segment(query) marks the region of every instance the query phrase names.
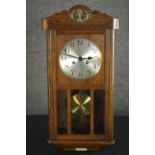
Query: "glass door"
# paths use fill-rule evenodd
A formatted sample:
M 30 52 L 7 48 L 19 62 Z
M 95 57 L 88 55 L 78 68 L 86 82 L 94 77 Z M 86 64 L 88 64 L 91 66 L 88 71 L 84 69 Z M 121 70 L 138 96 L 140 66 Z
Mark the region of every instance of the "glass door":
M 105 121 L 106 117 L 105 110 L 106 106 L 105 105 L 105 99 L 104 90 L 102 89 L 96 89 L 92 90 L 88 89 L 80 89 L 82 90 L 77 89 L 74 89 L 70 90 L 58 90 L 57 93 L 57 129 L 58 135 L 66 135 L 70 136 L 72 135 L 76 136 L 81 135 L 91 136 L 98 135 L 104 135 L 105 133 Z

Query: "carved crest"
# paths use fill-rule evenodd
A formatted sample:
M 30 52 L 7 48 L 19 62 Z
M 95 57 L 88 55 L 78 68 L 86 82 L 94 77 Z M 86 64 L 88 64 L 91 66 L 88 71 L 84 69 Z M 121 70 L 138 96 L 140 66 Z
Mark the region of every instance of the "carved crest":
M 109 28 L 112 29 L 113 27 L 113 18 L 110 16 L 104 13 L 102 13 L 99 11 L 93 10 L 93 11 L 88 7 L 84 5 L 80 4 L 74 6 L 68 10 L 64 10 L 56 13 L 43 19 L 42 25 L 45 30 L 49 29 L 65 31 L 70 30 L 86 30 L 97 31 L 101 31 L 105 29 L 105 28 Z
M 69 10 L 70 12 L 70 17 L 75 21 L 80 23 L 84 22 L 89 19 L 91 15 L 91 11 L 88 7 L 84 6 L 80 7 L 82 6 L 77 6 L 75 7 L 74 7 Z

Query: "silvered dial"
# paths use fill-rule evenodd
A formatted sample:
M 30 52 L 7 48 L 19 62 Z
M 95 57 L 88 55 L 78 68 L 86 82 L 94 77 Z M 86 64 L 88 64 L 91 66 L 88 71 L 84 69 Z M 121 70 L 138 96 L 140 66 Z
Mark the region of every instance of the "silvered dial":
M 68 41 L 62 49 L 60 53 L 59 60 L 60 67 L 63 72 L 68 76 L 75 79 L 81 80 L 88 79 L 96 75 L 99 71 L 101 67 L 102 55 L 98 47 L 91 41 L 87 39 L 81 38 L 78 38 Z

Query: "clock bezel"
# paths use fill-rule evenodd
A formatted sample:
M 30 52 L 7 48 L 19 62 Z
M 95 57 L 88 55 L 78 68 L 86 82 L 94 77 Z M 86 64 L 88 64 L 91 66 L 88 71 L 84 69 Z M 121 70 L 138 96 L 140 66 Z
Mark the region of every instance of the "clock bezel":
M 95 42 L 89 39 L 82 37 L 76 37 L 72 39 L 71 39 L 64 43 L 64 45 L 61 49 L 59 55 L 59 59 L 58 57 L 59 61 L 59 66 L 61 70 L 64 74 L 64 75 L 73 80 L 79 81 L 83 81 L 88 80 L 96 76 L 100 71 L 102 66 L 102 62 L 103 56 L 101 55 L 105 52 L 103 51 L 102 53 L 100 49 Z M 90 76 L 86 78 L 82 78 L 82 79 L 74 77 L 75 76 L 71 76 L 65 72 L 61 66 L 61 61 L 62 61 L 60 57 L 61 57 L 61 54 L 65 46 L 67 46 L 69 42 L 70 44 L 71 41 L 78 40 L 82 40 L 80 39 L 84 40 L 88 40 L 87 41 L 91 42 L 91 44 L 93 44 L 98 50 L 100 61 L 100 65 L 97 70 L 96 73 L 91 76 Z

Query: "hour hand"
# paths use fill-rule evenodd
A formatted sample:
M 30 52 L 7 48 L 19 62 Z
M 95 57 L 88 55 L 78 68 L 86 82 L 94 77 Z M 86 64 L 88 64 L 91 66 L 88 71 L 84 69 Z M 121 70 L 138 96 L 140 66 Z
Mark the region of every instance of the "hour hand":
M 98 56 L 95 56 L 93 57 L 82 58 L 82 59 L 86 59 L 90 60 Z

